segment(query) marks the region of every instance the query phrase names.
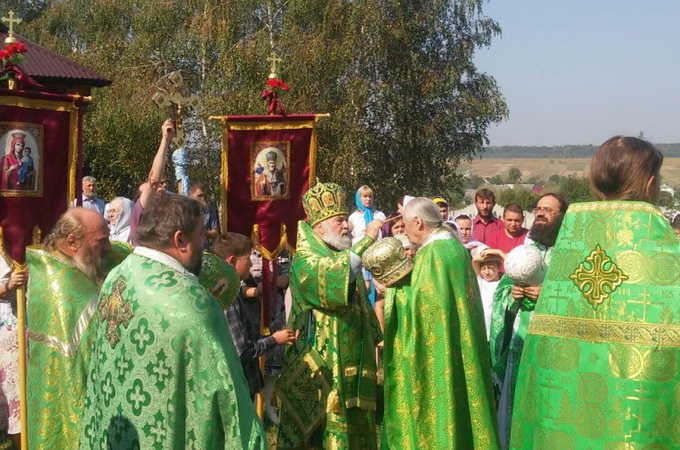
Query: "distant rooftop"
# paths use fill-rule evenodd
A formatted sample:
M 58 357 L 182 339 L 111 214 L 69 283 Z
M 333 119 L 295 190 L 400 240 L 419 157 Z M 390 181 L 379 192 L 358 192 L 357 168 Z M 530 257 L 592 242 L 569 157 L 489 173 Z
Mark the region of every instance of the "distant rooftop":
M 42 84 L 54 84 L 75 85 L 95 87 L 101 87 L 110 85 L 111 81 L 94 71 L 86 68 L 14 32 L 14 37 L 27 47 L 26 59 L 19 67 L 38 82 Z M 8 33 L 8 28 L 0 22 L 0 44 L 4 49 L 4 41 Z

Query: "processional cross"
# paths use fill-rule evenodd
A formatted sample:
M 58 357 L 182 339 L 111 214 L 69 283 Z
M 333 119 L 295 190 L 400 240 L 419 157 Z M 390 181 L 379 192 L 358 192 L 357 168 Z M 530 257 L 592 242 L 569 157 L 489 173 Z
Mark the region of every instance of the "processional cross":
M 0 20 L 8 25 L 8 37 L 3 41 L 7 44 L 17 42 L 17 40 L 14 36 L 14 25 L 19 25 L 22 21 L 22 19 L 16 18 L 14 17 L 14 13 L 11 9 L 8 14 L 9 17 L 2 17 Z
M 157 91 L 153 97 L 154 103 L 160 108 L 169 108 L 171 114 L 175 123 L 175 136 L 172 142 L 178 147 L 184 147 L 186 143 L 182 127 L 182 120 L 184 115 L 188 114 L 188 109 L 196 109 L 199 104 L 198 97 L 194 94 L 189 94 L 187 89 L 183 82 L 183 78 L 180 72 L 176 71 L 159 80 Z
M 172 159 L 175 166 L 176 178 L 178 181 L 178 192 L 184 195 L 188 195 L 189 187 L 189 179 L 187 170 L 189 163 L 188 151 L 184 148 L 186 143 L 182 125 L 183 116 L 187 114 L 190 109 L 196 109 L 199 104 L 199 98 L 194 94 L 189 94 L 188 90 L 184 84 L 181 74 L 176 70 L 160 80 L 157 90 L 152 99 L 159 108 L 169 108 L 170 112 L 175 123 L 175 134 L 173 141 L 177 148 L 173 153 Z

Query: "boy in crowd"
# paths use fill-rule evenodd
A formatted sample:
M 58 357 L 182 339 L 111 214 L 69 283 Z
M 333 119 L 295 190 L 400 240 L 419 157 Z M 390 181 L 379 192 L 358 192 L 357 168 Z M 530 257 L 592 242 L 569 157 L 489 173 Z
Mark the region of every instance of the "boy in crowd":
M 290 329 L 283 329 L 267 336 L 260 335 L 254 328 L 249 318 L 242 294 L 240 294 L 234 303 L 225 312 L 227 317 L 231 334 L 242 364 L 244 372 L 250 388 L 251 398 L 254 400 L 256 394 L 261 391 L 264 386 L 264 379 L 258 363 L 258 358 L 278 345 L 292 345 L 297 339 L 299 333 Z M 234 266 L 242 281 L 250 276 L 251 261 L 250 257 L 253 249 L 253 242 L 247 237 L 241 234 L 228 232 L 218 236 L 212 247 L 213 252 L 228 263 Z

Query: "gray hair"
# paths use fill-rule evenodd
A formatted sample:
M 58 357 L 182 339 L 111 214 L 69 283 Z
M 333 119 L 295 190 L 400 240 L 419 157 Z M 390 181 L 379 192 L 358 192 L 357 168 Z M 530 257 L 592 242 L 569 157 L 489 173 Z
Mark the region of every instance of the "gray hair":
M 96 179 L 92 176 L 86 176 L 82 178 L 82 182 L 89 182 L 96 183 Z
M 428 229 L 440 228 L 442 225 L 442 220 L 439 212 L 439 208 L 435 202 L 428 198 L 424 197 L 419 197 L 409 201 L 404 208 L 403 215 L 405 220 L 411 221 L 416 217 L 420 218 Z
M 59 242 L 63 241 L 71 234 L 73 234 L 76 240 L 81 241 L 84 237 L 84 230 L 82 218 L 77 215 L 79 208 L 75 208 L 69 210 L 60 217 L 54 227 L 46 237 L 43 244 L 44 249 L 51 252 L 58 249 Z

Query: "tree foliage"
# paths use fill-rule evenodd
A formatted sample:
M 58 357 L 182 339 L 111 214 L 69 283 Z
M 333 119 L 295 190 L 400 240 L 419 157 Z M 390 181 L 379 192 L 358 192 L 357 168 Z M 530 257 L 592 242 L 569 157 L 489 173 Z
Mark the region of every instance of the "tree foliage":
M 523 187 L 516 187 L 512 189 L 506 189 L 502 191 L 499 197 L 498 203 L 504 207 L 511 203 L 515 203 L 518 204 L 526 211 L 532 210 L 536 205 L 540 196 L 538 194 L 534 193 Z
M 509 182 L 514 183 L 520 181 L 522 177 L 522 173 L 519 168 L 515 167 L 513 167 L 509 169 L 508 178 Z
M 552 174 L 548 179 L 548 181 L 552 184 L 558 185 L 560 182 L 561 178 L 559 174 Z
M 590 189 L 589 180 L 584 177 L 569 176 L 567 177 L 562 177 L 559 182 L 558 189 L 560 194 L 564 195 L 569 203 L 594 201 L 594 197 Z
M 465 189 L 477 189 L 485 183 L 484 179 L 478 175 L 474 174 L 465 179 L 464 184 Z
M 482 13 L 483 0 L 379 1 L 319 0 L 146 0 L 74 0 L 66 1 L 32 1 L 15 9 L 29 18 L 21 34 L 111 78 L 114 85 L 96 91 L 84 125 L 85 172 L 100 178 L 105 197 L 130 193 L 145 178 L 159 140 L 163 113 L 150 102 L 158 79 L 177 69 L 202 102 L 196 118 L 185 124 L 194 161 L 192 175 L 217 188 L 221 131 L 207 116 L 223 114 L 263 114 L 267 111 L 258 95 L 270 69 L 266 58 L 273 47 L 284 59 L 279 75 L 292 86 L 284 100 L 288 113 L 330 113 L 332 118 L 319 122 L 318 178 L 338 182 L 351 191 L 363 183 L 374 186 L 380 199 L 390 203 L 402 193 L 433 195 L 445 189 L 459 190 L 463 180 L 454 172 L 460 161 L 478 154 L 488 142 L 487 127 L 507 116 L 506 105 L 492 77 L 477 70 L 472 60 L 477 49 L 490 45 L 492 38 L 500 33 L 499 25 Z

